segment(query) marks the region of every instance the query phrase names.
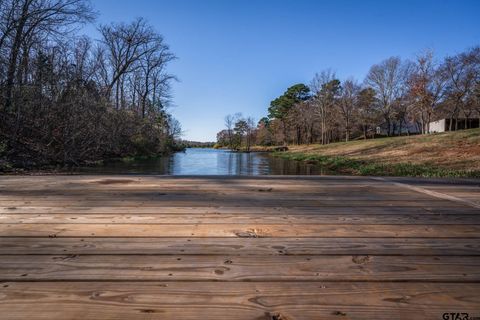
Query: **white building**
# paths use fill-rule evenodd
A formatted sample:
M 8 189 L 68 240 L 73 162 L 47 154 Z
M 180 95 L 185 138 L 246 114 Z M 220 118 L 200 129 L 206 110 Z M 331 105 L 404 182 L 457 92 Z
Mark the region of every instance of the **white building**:
M 432 122 L 429 123 L 429 130 L 431 133 L 444 132 L 449 129 L 446 126 L 446 119 L 442 119 L 440 120 L 439 120 Z
M 474 128 L 479 128 L 480 122 L 480 118 L 468 118 L 470 119 L 462 118 L 452 119 L 452 131 L 456 130 L 460 130 Z M 430 133 L 433 133 L 449 131 L 450 125 L 450 119 L 442 119 L 429 123 L 429 127 Z

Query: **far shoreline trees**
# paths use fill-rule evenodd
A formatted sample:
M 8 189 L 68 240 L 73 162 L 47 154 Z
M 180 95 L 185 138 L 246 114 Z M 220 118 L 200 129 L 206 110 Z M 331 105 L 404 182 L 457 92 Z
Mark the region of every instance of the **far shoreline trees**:
M 378 136 L 387 136 L 417 134 L 427 134 L 431 132 L 429 124 L 437 119 L 449 119 L 449 130 L 457 130 L 461 120 L 463 128 L 470 128 L 471 118 L 480 118 L 480 47 L 476 46 L 456 55 L 447 57 L 441 62 L 435 60 L 432 52 L 426 51 L 416 56 L 413 61 L 403 60 L 399 57 L 390 57 L 372 66 L 361 84 L 352 77 L 342 81 L 329 69 L 316 74 L 308 86 L 302 83 L 293 85 L 277 98 L 271 101 L 268 111 L 268 116 L 261 119 L 253 129 L 251 125 L 248 133 L 235 129 L 245 118 L 238 115 L 226 117 L 226 129 L 217 134 L 217 144 L 224 147 L 249 150 L 252 144 L 267 146 L 273 145 L 306 144 L 318 143 L 327 144 L 333 142 L 372 138 Z
M 242 149 L 248 152 L 252 145 L 256 144 L 256 125 L 254 119 L 250 117 L 244 118 L 241 113 L 237 113 L 233 115 L 227 115 L 225 118 L 225 123 L 226 129 L 221 131 L 217 135 L 217 142 L 215 147 L 227 147 L 233 150 L 238 150 Z

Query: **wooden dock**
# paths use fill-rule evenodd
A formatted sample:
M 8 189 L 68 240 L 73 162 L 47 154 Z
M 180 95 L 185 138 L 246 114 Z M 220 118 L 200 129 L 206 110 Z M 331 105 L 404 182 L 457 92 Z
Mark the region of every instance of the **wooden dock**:
M 285 320 L 290 319 L 442 319 L 444 313 L 469 313 L 469 317 L 480 317 L 480 181 L 456 181 L 343 177 L 173 177 L 147 176 L 0 176 L 0 319 L 92 319 L 229 319 Z

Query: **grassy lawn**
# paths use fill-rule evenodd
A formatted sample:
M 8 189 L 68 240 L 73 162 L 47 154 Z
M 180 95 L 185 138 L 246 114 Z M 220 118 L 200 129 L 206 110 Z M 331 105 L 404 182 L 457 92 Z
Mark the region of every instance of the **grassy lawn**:
M 304 161 L 325 167 L 329 171 L 341 174 L 365 175 L 404 176 L 442 177 L 480 177 L 480 128 L 460 131 L 435 134 L 385 138 L 336 143 L 325 145 L 311 145 L 289 146 L 289 151 L 274 153 L 277 156 L 294 160 Z

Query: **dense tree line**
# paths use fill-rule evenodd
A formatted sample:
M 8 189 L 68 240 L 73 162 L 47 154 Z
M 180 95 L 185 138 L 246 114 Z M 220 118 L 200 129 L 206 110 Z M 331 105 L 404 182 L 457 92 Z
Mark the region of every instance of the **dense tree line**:
M 215 143 L 216 142 L 203 142 L 186 140 L 182 140 L 178 142 L 178 144 L 179 146 L 184 149 L 185 148 L 210 148 L 214 147 Z
M 480 111 L 480 47 L 475 47 L 466 51 L 437 62 L 431 52 L 427 51 L 417 56 L 414 61 L 402 60 L 397 57 L 392 57 L 372 66 L 362 84 L 354 79 L 339 80 L 332 71 L 328 70 L 316 74 L 310 85 L 296 84 L 287 89 L 284 94 L 272 101 L 268 109 L 268 117 L 262 118 L 255 127 L 241 131 L 237 129 L 239 122 L 246 121 L 242 117 L 228 116 L 225 122 L 227 128 L 218 134 L 218 144 L 237 148 L 243 143 L 248 148 L 252 143 L 262 145 L 303 144 L 318 143 L 326 144 L 337 141 L 348 141 L 352 139 L 365 139 L 380 135 L 406 135 L 414 133 L 430 133 L 430 122 L 440 119 L 448 119 L 448 131 L 477 125 Z
M 225 118 L 225 123 L 226 129 L 221 131 L 217 135 L 217 142 L 216 147 L 227 147 L 234 150 L 240 150 L 242 147 L 245 151 L 249 151 L 252 145 L 256 144 L 256 132 L 255 123 L 253 117 L 243 117 L 241 113 L 238 113 L 234 115 L 227 115 Z
M 162 37 L 144 19 L 137 19 L 130 23 L 115 23 L 99 26 L 100 39 L 94 40 L 78 34 L 83 25 L 93 23 L 97 15 L 87 0 L 0 0 L 0 157 L 22 166 L 54 163 L 67 164 L 78 164 L 91 160 L 129 155 L 158 153 L 167 151 L 180 132 L 180 124 L 165 111 L 170 101 L 169 86 L 174 77 L 167 72 L 166 65 L 175 58 Z

